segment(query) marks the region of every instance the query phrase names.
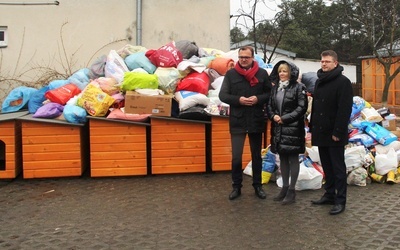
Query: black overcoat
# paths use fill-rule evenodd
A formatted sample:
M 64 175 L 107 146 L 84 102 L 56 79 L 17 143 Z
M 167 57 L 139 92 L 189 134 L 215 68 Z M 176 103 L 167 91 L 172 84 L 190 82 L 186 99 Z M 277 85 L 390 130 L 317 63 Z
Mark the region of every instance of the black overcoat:
M 313 96 L 311 116 L 309 127 L 312 137 L 312 146 L 318 146 L 328 147 L 337 146 L 345 146 L 348 142 L 348 126 L 353 104 L 353 95 L 352 86 L 350 80 L 342 74 L 343 67 L 339 65 L 336 68 L 329 72 L 324 72 L 320 69 L 318 72 L 318 79 L 316 83 Z M 338 137 L 340 141 L 335 141 L 332 139 L 332 135 Z
M 275 153 L 284 154 L 305 153 L 305 114 L 307 110 L 308 102 L 306 90 L 306 86 L 304 84 L 297 82 L 299 74 L 299 69 L 292 63 L 284 61 L 279 61 L 274 67 L 270 75 L 271 76 L 271 80 L 275 82 L 271 92 L 271 97 L 268 104 L 267 114 L 272 123 L 271 132 L 271 151 Z M 290 77 L 289 84 L 285 89 L 281 110 L 280 113 L 276 101 L 276 96 L 279 85 L 278 66 L 283 63 L 287 63 L 289 65 L 291 74 Z M 272 118 L 276 115 L 280 115 L 283 124 L 276 123 Z

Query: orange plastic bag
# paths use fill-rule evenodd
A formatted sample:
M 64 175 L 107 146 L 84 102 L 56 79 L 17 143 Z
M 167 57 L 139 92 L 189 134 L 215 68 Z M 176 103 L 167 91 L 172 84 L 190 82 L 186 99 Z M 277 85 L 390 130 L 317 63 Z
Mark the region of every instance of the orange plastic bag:
M 65 85 L 55 89 L 50 90 L 45 93 L 45 98 L 49 99 L 52 102 L 64 105 L 73 97 L 81 92 L 81 91 L 75 84 L 69 83 Z

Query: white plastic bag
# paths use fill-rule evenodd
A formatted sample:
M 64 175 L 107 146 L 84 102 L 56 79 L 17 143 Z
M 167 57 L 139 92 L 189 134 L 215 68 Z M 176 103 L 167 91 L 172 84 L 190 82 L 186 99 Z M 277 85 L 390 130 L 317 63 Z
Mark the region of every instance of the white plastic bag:
M 366 153 L 365 147 L 363 146 L 354 146 L 356 147 L 351 147 L 346 149 L 345 152 L 345 161 L 347 172 L 350 172 L 358 168 L 363 166 Z
M 323 177 L 321 173 L 316 170 L 315 168 L 307 167 L 302 163 L 304 162 L 300 163 L 300 169 L 298 178 L 297 182 L 295 186 L 295 190 L 311 190 L 320 189 L 322 186 L 322 181 Z M 279 187 L 282 187 L 283 185 L 282 177 L 280 176 L 277 180 L 276 182 Z
M 347 178 L 347 183 L 348 185 L 365 186 L 367 185 L 366 180 L 366 179 L 368 175 L 367 171 L 364 167 L 360 167 L 356 169 L 355 169 L 349 173 L 349 174 Z
M 128 72 L 129 70 L 124 61 L 117 53 L 115 50 L 111 50 L 108 55 L 105 67 L 105 76 L 108 77 L 114 78 L 119 83 L 123 82 L 124 76 L 124 72 Z
M 396 153 L 392 147 L 388 152 L 387 154 L 377 154 L 375 158 L 375 172 L 380 175 L 384 175 L 391 171 L 391 170 L 396 171 L 398 164 L 397 154 Z
M 246 166 L 244 170 L 243 169 L 243 173 L 247 175 L 252 176 L 252 161 L 250 161 Z
M 313 146 L 310 148 L 306 147 L 306 150 L 310 159 L 314 162 L 316 162 L 320 164 L 320 160 L 318 147 L 314 146 Z

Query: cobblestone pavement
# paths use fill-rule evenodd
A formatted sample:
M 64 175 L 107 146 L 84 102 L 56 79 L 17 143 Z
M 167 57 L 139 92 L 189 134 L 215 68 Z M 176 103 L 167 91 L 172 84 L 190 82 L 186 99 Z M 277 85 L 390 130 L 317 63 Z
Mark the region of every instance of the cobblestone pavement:
M 184 249 L 354 249 L 400 249 L 400 202 L 399 197 L 400 185 L 379 184 L 373 183 L 365 187 L 349 186 L 347 207 L 344 213 L 334 216 L 327 214 L 331 206 L 312 206 L 309 200 L 321 197 L 323 189 L 297 192 L 297 202 L 287 207 L 271 200 L 280 190 L 273 181 L 263 187 L 268 195 L 266 200 L 260 200 L 254 194 L 251 184 L 251 178 L 246 176 L 241 197 L 233 201 L 228 201 L 228 195 L 231 190 L 229 172 L 220 173 L 169 175 L 121 178 L 83 178 L 36 179 L 26 180 L 19 178 L 12 181 L 0 181 L 0 249 Z

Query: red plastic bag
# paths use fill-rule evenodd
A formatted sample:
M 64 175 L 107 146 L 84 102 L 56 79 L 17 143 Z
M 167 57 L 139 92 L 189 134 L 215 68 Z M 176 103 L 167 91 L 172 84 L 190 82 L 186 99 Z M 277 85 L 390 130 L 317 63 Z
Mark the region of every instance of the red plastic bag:
M 49 99 L 52 102 L 64 105 L 73 97 L 81 92 L 81 91 L 75 84 L 69 83 L 65 85 L 55 89 L 47 91 L 45 94 L 45 98 Z
M 175 47 L 175 43 L 174 42 L 170 42 L 156 50 L 148 50 L 145 54 L 145 55 L 150 61 L 153 64 L 157 67 L 177 67 L 177 66 L 183 59 L 182 53 Z
M 210 80 L 208 76 L 205 72 L 199 73 L 194 71 L 190 73 L 185 77 L 178 82 L 176 89 L 176 91 L 184 90 L 189 91 L 200 93 L 206 95 L 208 94 L 208 92 L 210 84 Z

